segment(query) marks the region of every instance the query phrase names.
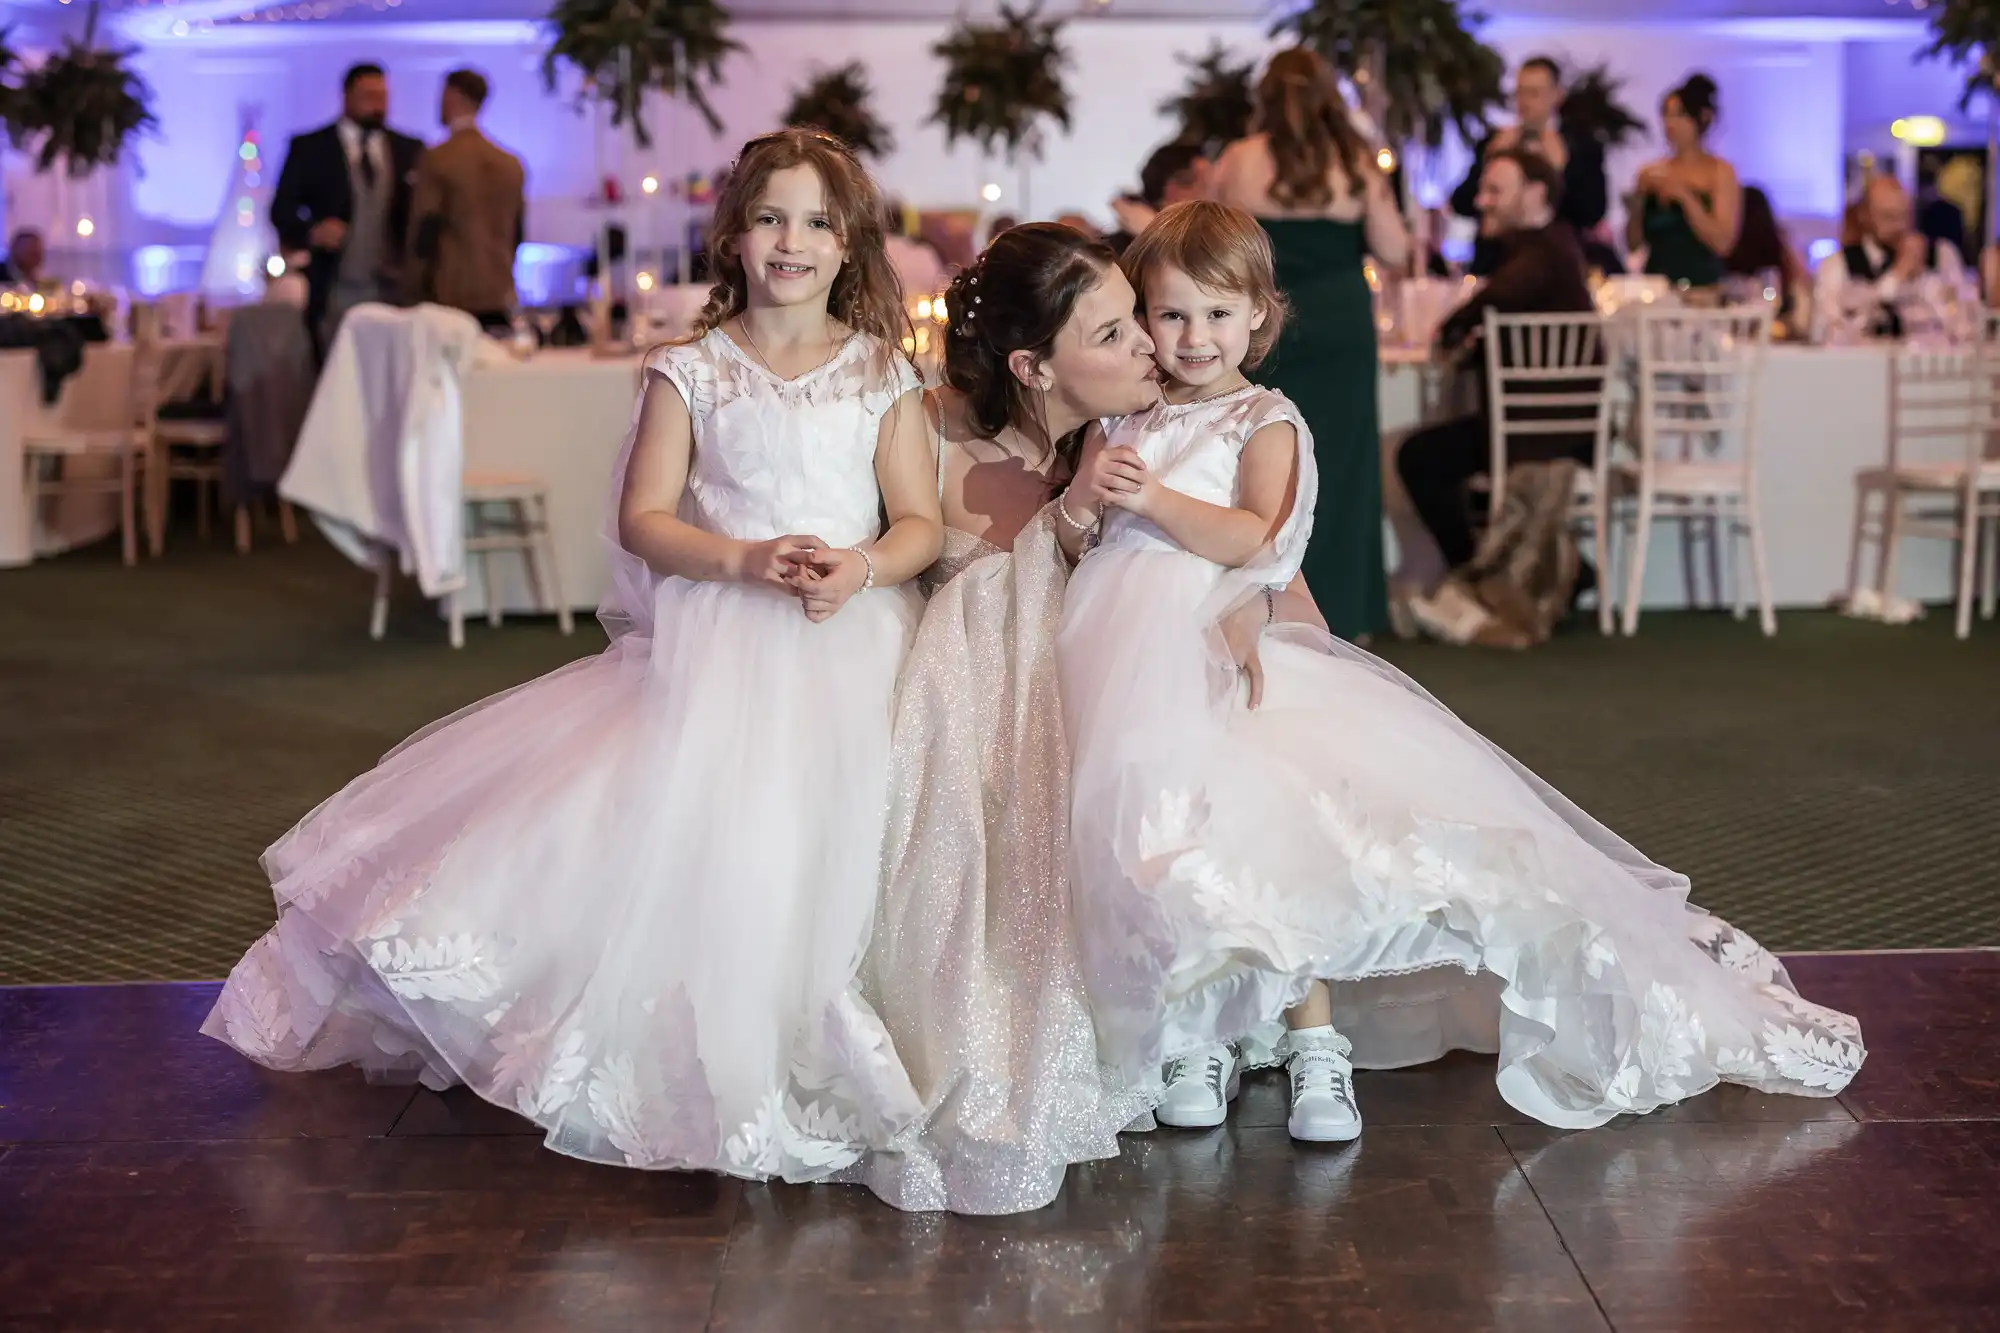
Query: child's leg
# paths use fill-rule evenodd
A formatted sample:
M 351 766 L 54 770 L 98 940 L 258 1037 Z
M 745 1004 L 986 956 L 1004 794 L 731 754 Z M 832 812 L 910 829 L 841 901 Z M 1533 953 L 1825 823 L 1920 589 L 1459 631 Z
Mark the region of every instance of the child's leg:
M 1306 997 L 1300 1004 L 1285 1012 L 1286 1028 L 1295 1031 L 1332 1026 L 1330 991 L 1325 981 L 1314 981 Z
M 1349 1141 L 1360 1135 L 1362 1123 L 1352 1086 L 1351 1044 L 1332 1027 L 1330 992 L 1325 982 L 1315 980 L 1304 1001 L 1286 1012 L 1290 1051 L 1287 1066 L 1291 1089 L 1291 1110 L 1287 1126 L 1293 1138 L 1310 1142 Z

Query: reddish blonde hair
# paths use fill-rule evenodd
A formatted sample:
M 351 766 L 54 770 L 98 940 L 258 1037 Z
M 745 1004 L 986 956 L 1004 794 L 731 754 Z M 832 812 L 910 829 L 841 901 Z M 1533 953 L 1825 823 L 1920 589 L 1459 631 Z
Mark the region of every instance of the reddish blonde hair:
M 1285 320 L 1286 304 L 1276 282 L 1273 254 L 1268 236 L 1253 216 L 1239 209 L 1211 201 L 1195 200 L 1172 205 L 1158 214 L 1127 250 L 1121 264 L 1138 297 L 1140 311 L 1148 309 L 1148 282 L 1163 266 L 1177 269 L 1208 290 L 1246 295 L 1265 314 L 1264 324 L 1252 332 L 1243 369 L 1256 369 L 1277 342 Z
M 695 339 L 745 311 L 748 293 L 739 247 L 767 182 L 775 172 L 803 165 L 812 168 L 822 182 L 830 224 L 848 254 L 829 294 L 828 312 L 854 329 L 874 336 L 899 353 L 906 337 L 913 337 L 899 279 L 887 258 L 881 192 L 844 142 L 819 130 L 793 127 L 750 139 L 730 170 L 714 209 L 706 250 L 715 282 L 690 338 Z

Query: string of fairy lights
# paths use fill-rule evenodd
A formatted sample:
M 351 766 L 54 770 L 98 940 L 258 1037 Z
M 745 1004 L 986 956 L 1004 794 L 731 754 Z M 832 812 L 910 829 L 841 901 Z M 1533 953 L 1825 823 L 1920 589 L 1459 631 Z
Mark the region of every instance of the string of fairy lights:
M 171 22 L 171 35 L 185 37 L 192 33 L 248 24 L 313 22 L 360 16 L 361 12 L 386 13 L 401 8 L 407 0 L 294 0 L 290 3 L 217 4 L 210 0 L 97 0 L 105 11 L 116 14 L 151 14 L 160 22 L 181 11 Z M 81 7 L 91 0 L 57 0 L 64 7 Z

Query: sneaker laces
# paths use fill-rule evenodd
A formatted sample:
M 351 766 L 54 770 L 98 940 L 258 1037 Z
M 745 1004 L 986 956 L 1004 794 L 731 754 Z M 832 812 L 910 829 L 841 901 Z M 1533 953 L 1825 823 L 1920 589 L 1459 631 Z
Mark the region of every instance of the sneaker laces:
M 1345 1061 L 1332 1050 L 1318 1049 L 1301 1051 L 1295 1054 L 1291 1063 L 1292 1094 L 1295 1101 L 1313 1091 L 1327 1092 L 1352 1111 L 1355 1107 L 1350 1073 L 1344 1067 Z
M 1224 1084 L 1227 1073 L 1237 1054 L 1234 1045 L 1225 1045 L 1220 1053 L 1203 1057 L 1206 1067 L 1203 1072 L 1203 1080 L 1218 1103 L 1225 1101 Z M 1190 1075 L 1189 1062 L 1192 1057 L 1183 1056 L 1171 1060 L 1166 1067 L 1164 1083 L 1169 1088 Z

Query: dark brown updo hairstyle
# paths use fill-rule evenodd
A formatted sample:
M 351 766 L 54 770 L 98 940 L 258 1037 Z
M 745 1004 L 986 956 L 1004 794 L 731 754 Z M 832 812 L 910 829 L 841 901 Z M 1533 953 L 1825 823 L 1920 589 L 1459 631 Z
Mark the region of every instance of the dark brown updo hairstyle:
M 945 295 L 949 321 L 945 337 L 944 382 L 964 398 L 970 423 L 987 439 L 997 435 L 1012 422 L 1029 419 L 1027 390 L 1007 365 L 1011 353 L 1025 350 L 1039 359 L 1047 357 L 1080 298 L 1118 264 L 1110 246 L 1063 224 L 1039 222 L 1014 226 L 994 238 L 971 266 L 959 272 Z
M 1705 137 L 1716 121 L 1718 114 L 1718 85 L 1709 75 L 1697 72 L 1689 76 L 1682 84 L 1668 92 L 1666 99 L 1677 100 L 1683 112 L 1695 122 L 1699 135 Z
M 811 167 L 821 180 L 830 223 L 847 254 L 829 294 L 828 313 L 855 330 L 872 335 L 900 353 L 912 332 L 900 284 L 886 253 L 883 205 L 879 190 L 844 142 L 819 130 L 792 127 L 764 135 L 747 142 L 729 172 L 714 209 L 707 250 L 715 284 L 690 336 L 693 340 L 745 311 L 747 287 L 739 248 L 767 182 L 774 173 L 800 165 Z
M 1374 169 L 1361 134 L 1354 128 L 1333 67 L 1317 53 L 1306 47 L 1295 47 L 1276 53 L 1256 87 L 1255 125 L 1266 137 L 1275 172 L 1269 196 L 1287 208 L 1321 208 L 1334 202 L 1328 177 L 1333 164 L 1337 162 L 1352 191 L 1361 191 L 1364 169 Z

